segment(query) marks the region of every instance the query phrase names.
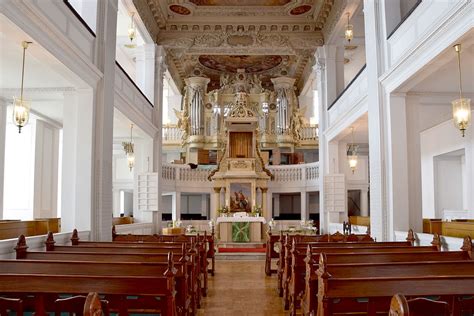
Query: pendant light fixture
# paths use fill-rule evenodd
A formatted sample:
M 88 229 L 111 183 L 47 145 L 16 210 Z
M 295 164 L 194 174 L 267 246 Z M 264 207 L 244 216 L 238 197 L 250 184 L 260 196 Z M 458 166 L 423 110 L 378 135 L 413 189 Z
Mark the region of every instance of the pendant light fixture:
M 453 118 L 455 126 L 461 131 L 463 137 L 465 136 L 465 132 L 468 127 L 470 123 L 471 117 L 471 104 L 470 106 L 471 99 L 463 98 L 462 91 L 462 84 L 461 61 L 461 44 L 455 44 L 454 48 L 457 54 L 458 63 L 459 79 L 459 99 L 454 100 L 452 101 L 453 113 Z
M 137 45 L 133 42 L 136 37 L 137 32 L 135 23 L 134 18 L 135 13 L 133 11 L 131 14 L 131 18 L 130 25 L 128 29 L 128 36 L 130 40 L 130 42 L 129 44 L 125 44 L 125 47 L 130 48 L 136 48 Z
M 353 26 L 354 25 L 350 24 L 350 13 L 348 12 L 346 13 L 347 17 L 347 23 L 345 31 L 345 39 L 350 43 L 353 38 L 354 34 L 353 30 Z
M 134 146 L 133 139 L 133 124 L 131 124 L 130 131 L 130 142 L 122 142 L 123 147 L 125 152 L 127 156 L 128 168 L 129 166 L 130 172 L 131 172 L 135 164 Z
M 347 155 L 349 166 L 353 174 L 354 174 L 355 171 L 357 167 L 358 161 L 357 151 L 357 147 L 354 143 L 354 129 L 355 128 L 351 127 L 352 141 L 348 148 Z
M 19 134 L 21 133 L 21 129 L 28 123 L 30 114 L 30 102 L 25 100 L 24 99 L 24 82 L 25 64 L 26 50 L 32 42 L 24 41 L 22 43 L 23 50 L 22 71 L 21 80 L 20 97 L 13 97 L 13 121 L 14 125 L 18 127 Z

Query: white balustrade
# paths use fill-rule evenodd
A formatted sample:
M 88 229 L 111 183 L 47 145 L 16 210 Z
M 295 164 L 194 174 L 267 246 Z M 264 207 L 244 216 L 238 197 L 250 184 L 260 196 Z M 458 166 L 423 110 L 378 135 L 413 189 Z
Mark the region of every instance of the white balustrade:
M 313 126 L 309 125 L 305 126 L 304 125 L 301 129 L 301 141 L 316 141 L 318 138 L 318 132 L 319 130 L 318 125 Z
M 176 143 L 180 144 L 182 139 L 183 131 L 175 125 L 167 125 L 163 126 L 163 131 L 162 135 L 164 143 L 165 142 L 172 143 Z

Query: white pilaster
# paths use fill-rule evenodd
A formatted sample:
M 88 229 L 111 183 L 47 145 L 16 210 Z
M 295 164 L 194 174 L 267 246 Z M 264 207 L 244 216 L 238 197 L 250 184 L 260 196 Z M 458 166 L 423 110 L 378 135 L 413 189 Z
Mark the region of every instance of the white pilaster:
M 395 230 L 404 231 L 408 231 L 409 227 L 410 212 L 409 203 L 408 159 L 407 144 L 407 125 L 406 110 L 405 95 L 387 96 L 387 113 L 388 117 L 387 122 L 387 134 L 388 189 L 389 216 L 390 228 L 389 236 L 393 236 Z
M 208 207 L 208 201 L 207 194 L 202 194 L 201 197 L 201 216 L 206 216 L 209 214 L 207 213 Z
M 177 191 L 179 192 L 173 192 L 172 195 L 172 220 L 175 221 L 182 219 L 181 218 L 181 192 Z M 162 212 L 157 212 L 160 213 Z
M 365 217 L 369 216 L 368 194 L 368 190 L 363 189 L 363 190 L 360 191 L 360 215 Z
M 166 65 L 165 61 L 166 57 L 164 48 L 161 46 L 155 46 L 155 66 L 154 68 L 155 72 L 154 79 L 155 77 L 154 86 L 154 105 L 153 122 L 157 130 L 157 132 L 153 140 L 153 171 L 159 174 L 161 180 L 162 168 L 162 135 L 163 97 L 163 80 L 166 69 Z M 158 212 L 153 212 L 153 222 L 155 231 L 159 231 L 162 226 L 162 188 L 161 181 L 158 182 L 157 193 L 158 199 L 157 204 Z
M 306 191 L 303 191 L 299 194 L 301 194 L 301 199 L 300 197 L 301 203 L 301 220 L 307 220 L 309 219 L 309 215 L 308 204 L 309 206 L 308 199 L 308 195 Z
M 76 228 L 79 230 L 91 230 L 92 201 L 93 163 L 91 159 L 93 155 L 93 105 L 94 93 L 92 89 L 84 89 L 73 92 L 64 93 L 63 125 L 62 183 L 61 210 L 61 227 L 63 232 L 69 232 Z
M 280 214 L 280 195 L 278 194 L 273 194 L 273 200 L 274 198 L 273 205 L 274 203 L 273 213 L 273 217 L 278 217 Z
M 3 219 L 3 205 L 4 183 L 4 179 L 5 157 L 5 141 L 6 133 L 7 111 L 7 100 L 0 97 L 0 220 Z
M 96 91 L 94 109 L 94 135 L 93 140 L 94 144 L 93 167 L 94 173 L 92 211 L 93 209 L 91 236 L 93 240 L 111 240 L 112 220 L 113 211 L 112 194 L 112 171 L 113 149 L 113 127 L 115 83 L 115 69 L 116 33 L 118 2 L 116 0 L 98 1 L 96 48 L 96 56 L 95 63 L 97 67 L 104 74 L 98 85 Z
M 137 48 L 135 53 L 136 61 L 136 78 L 137 84 L 145 95 L 146 95 L 151 102 L 154 102 L 155 84 L 155 44 L 145 44 Z
M 387 206 L 385 197 L 386 191 L 385 147 L 385 119 L 383 101 L 383 90 L 379 81 L 379 77 L 383 70 L 384 57 L 383 50 L 380 43 L 385 41 L 384 35 L 381 29 L 381 10 L 378 1 L 364 0 L 364 17 L 366 42 L 372 45 L 366 45 L 367 75 L 369 88 L 368 93 L 369 133 L 370 180 L 371 194 L 370 204 L 371 214 L 370 220 L 371 222 L 371 234 L 378 240 L 390 240 L 388 221 Z

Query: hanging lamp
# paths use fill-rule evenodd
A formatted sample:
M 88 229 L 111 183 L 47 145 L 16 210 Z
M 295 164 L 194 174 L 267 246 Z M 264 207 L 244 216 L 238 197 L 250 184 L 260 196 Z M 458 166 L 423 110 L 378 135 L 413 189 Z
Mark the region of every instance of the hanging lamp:
M 130 43 L 128 44 L 123 45 L 128 48 L 136 48 L 137 45 L 133 42 L 136 37 L 137 32 L 135 23 L 134 18 L 135 13 L 133 11 L 131 14 L 131 18 L 130 25 L 128 29 L 128 36 L 130 40 Z
M 129 166 L 130 172 L 131 172 L 135 164 L 134 146 L 133 139 L 133 124 L 131 124 L 130 129 L 130 141 L 128 142 L 122 142 L 123 147 L 125 152 L 127 156 L 128 168 Z
M 353 30 L 353 26 L 354 25 L 350 24 L 350 13 L 348 12 L 346 13 L 347 17 L 347 23 L 345 31 L 345 39 L 350 43 L 353 38 L 354 34 Z
M 458 63 L 459 81 L 459 99 L 454 100 L 452 101 L 453 115 L 453 120 L 456 127 L 461 131 L 462 137 L 465 137 L 465 132 L 469 125 L 471 120 L 471 106 L 470 104 L 471 100 L 467 98 L 463 98 L 462 89 L 462 84 L 461 61 L 461 44 L 455 44 L 454 48 L 457 54 Z
M 354 143 L 354 129 L 355 128 L 351 127 L 352 141 L 351 146 L 350 144 L 347 153 L 347 155 L 349 166 L 352 172 L 352 174 L 354 174 L 357 167 L 358 162 L 357 147 Z
M 24 99 L 24 84 L 25 64 L 26 50 L 32 42 L 24 41 L 22 43 L 23 50 L 22 71 L 21 80 L 20 97 L 13 97 L 13 121 L 14 125 L 18 128 L 19 133 L 21 133 L 21 129 L 28 123 L 30 114 L 30 102 Z

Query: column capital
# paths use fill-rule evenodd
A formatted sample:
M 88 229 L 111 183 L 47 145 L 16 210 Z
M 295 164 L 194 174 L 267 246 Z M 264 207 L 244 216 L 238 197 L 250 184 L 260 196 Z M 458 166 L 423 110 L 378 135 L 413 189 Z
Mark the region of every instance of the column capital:
M 213 189 L 215 193 L 220 193 L 221 191 L 221 187 L 214 187 Z
M 263 187 L 260 188 L 262 193 L 267 193 L 268 189 L 269 188 L 261 188 Z

